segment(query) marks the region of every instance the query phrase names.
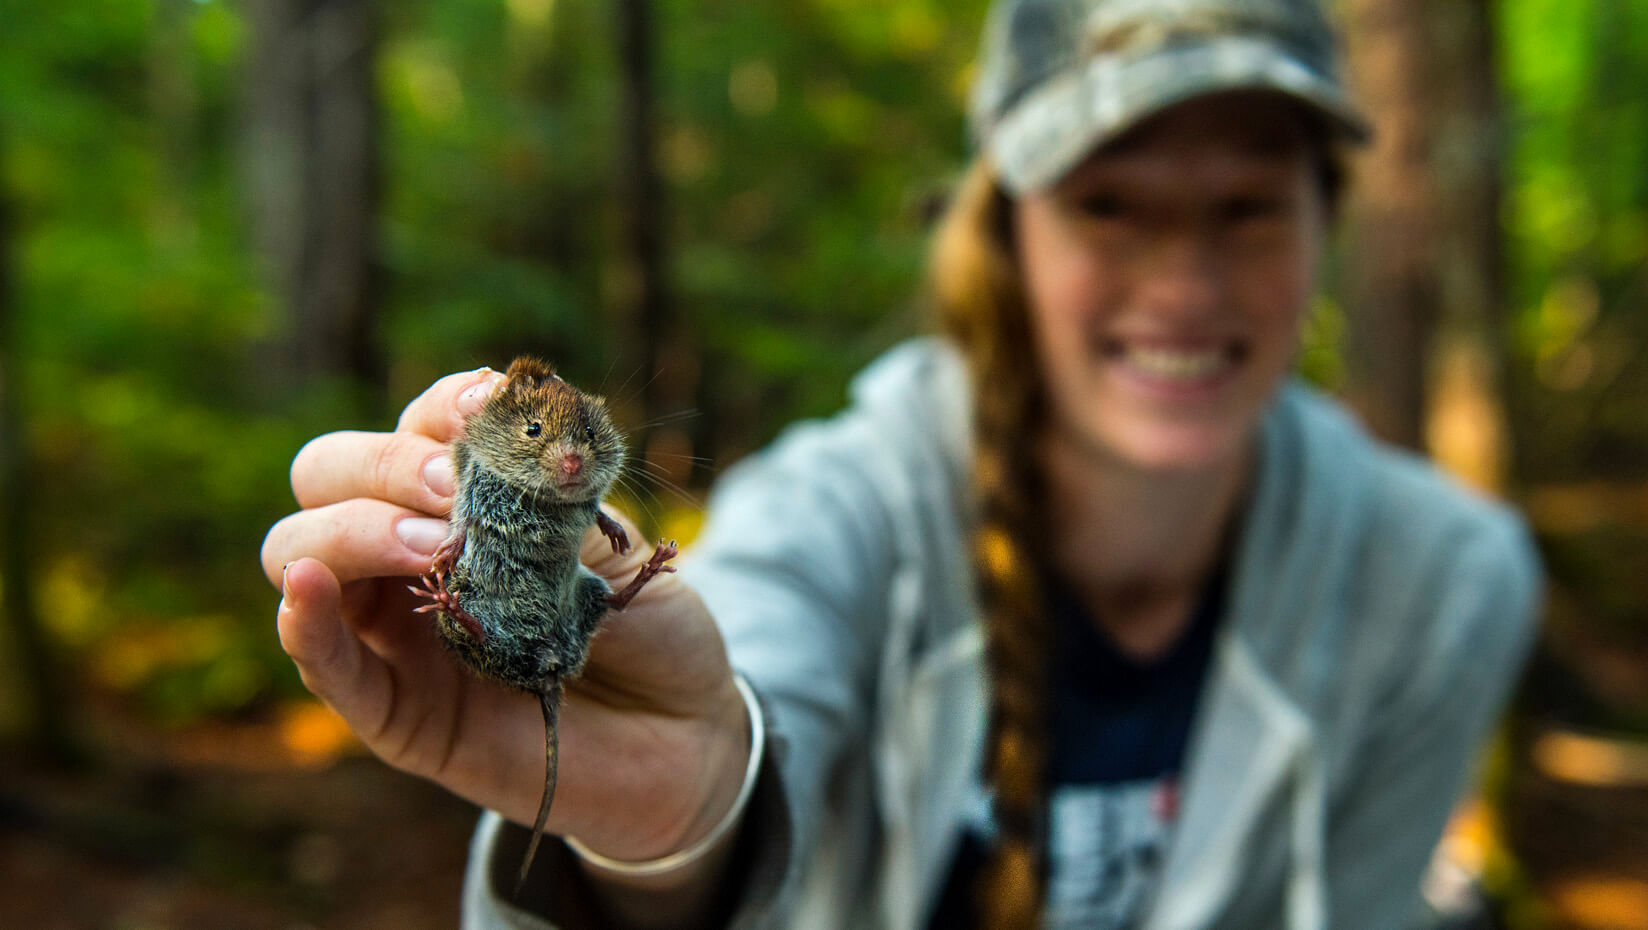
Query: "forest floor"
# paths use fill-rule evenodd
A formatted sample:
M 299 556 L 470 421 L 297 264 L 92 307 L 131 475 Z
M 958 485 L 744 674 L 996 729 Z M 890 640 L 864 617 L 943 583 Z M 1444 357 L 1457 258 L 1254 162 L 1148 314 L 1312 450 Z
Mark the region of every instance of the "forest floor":
M 131 717 L 100 713 L 91 734 L 109 758 L 76 772 L 6 767 L 0 777 L 0 928 L 39 930 L 445 930 L 455 927 L 467 844 L 477 810 L 433 785 L 391 769 L 330 730 L 324 711 L 315 708 L 263 721 L 203 724 L 181 730 L 160 730 Z
M 167 730 L 107 707 L 95 713 L 88 733 L 104 759 L 73 771 L 0 765 L 0 928 L 39 930 L 415 930 L 455 927 L 467 842 L 476 810 L 431 784 L 393 770 L 364 753 L 327 711 L 312 705 L 296 705 L 262 720 L 205 723 Z M 1535 901 L 1515 924 L 1556 930 L 1641 930 L 1648 927 L 1648 787 L 1611 787 L 1565 782 L 1529 768 L 1513 773 L 1504 833 Z
M 1531 771 L 1520 773 L 1508 804 L 1508 840 L 1538 901 L 1542 922 L 1553 930 L 1648 930 L 1648 787 L 1615 787 L 1562 782 Z

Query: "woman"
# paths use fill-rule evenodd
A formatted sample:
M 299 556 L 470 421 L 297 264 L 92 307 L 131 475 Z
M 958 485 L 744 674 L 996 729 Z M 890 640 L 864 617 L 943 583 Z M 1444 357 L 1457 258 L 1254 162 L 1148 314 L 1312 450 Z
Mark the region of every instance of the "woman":
M 1399 927 L 1413 914 L 1419 877 L 1479 739 L 1502 703 L 1530 636 L 1538 572 L 1519 521 L 1362 435 L 1332 403 L 1287 380 L 1339 186 L 1338 147 L 1361 131 L 1334 75 L 1331 34 L 1304 0 L 1214 0 L 1169 4 L 1105 0 L 1006 0 L 991 19 L 973 115 L 981 152 L 935 240 L 934 277 L 945 337 L 899 347 L 858 378 L 851 407 L 830 422 L 801 425 L 723 478 L 691 560 L 608 620 L 562 714 L 560 785 L 548 829 L 561 836 L 518 902 L 507 897 L 540 790 L 542 738 L 536 705 L 458 671 L 399 592 L 442 539 L 452 480 L 443 447 L 497 379 L 487 371 L 445 378 L 409 406 L 396 433 L 323 435 L 298 454 L 292 477 L 302 511 L 276 525 L 265 544 L 264 566 L 283 586 L 279 633 L 308 683 L 389 763 L 433 779 L 486 807 L 466 887 L 466 927 L 580 926 Z M 614 581 L 635 569 L 592 533 L 583 555 Z M 732 667 L 752 683 L 761 703 L 746 702 Z

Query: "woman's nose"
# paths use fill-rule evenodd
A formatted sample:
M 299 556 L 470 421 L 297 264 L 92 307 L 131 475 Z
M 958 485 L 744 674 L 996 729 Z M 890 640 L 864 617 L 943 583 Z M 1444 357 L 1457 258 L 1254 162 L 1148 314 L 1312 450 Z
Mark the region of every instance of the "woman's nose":
M 1144 306 L 1163 311 L 1181 313 L 1206 313 L 1216 308 L 1222 300 L 1224 285 L 1216 246 L 1206 234 L 1196 230 L 1177 229 L 1166 231 L 1158 236 L 1137 269 L 1136 296 Z

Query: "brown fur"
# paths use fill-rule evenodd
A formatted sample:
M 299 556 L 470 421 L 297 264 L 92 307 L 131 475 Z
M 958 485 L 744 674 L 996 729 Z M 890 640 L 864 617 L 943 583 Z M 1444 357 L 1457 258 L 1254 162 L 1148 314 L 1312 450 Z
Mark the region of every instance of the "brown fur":
M 557 376 L 549 363 L 527 356 L 517 357 L 506 371 L 506 381 L 479 413 L 466 420 L 464 436 L 456 443 L 460 464 L 471 455 L 489 471 L 524 491 L 565 499 L 549 482 L 563 453 L 570 451 L 581 453 L 593 479 L 590 490 L 597 498 L 618 478 L 624 464 L 624 440 L 607 411 L 604 397 L 585 394 Z M 536 422 L 538 434 L 529 436 L 528 428 Z

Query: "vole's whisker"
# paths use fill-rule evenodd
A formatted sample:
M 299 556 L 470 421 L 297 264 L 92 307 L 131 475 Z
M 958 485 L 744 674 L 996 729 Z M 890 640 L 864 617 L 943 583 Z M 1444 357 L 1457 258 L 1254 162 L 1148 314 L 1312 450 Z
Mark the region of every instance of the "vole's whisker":
M 641 385 L 629 396 L 621 398 L 622 402 L 627 402 L 642 394 L 664 373 L 664 369 L 659 369 L 654 375 Z M 622 387 L 619 392 L 615 392 L 615 395 L 622 395 Z
M 702 412 L 695 407 L 683 410 L 660 415 L 642 424 L 639 429 L 643 430 L 672 423 L 690 419 L 701 416 Z
M 712 464 L 712 460 L 708 457 L 691 455 L 683 453 L 675 453 L 655 451 L 649 453 L 646 459 L 650 460 L 654 458 L 688 462 L 692 464 L 708 466 Z
M 643 366 L 637 365 L 619 386 L 619 387 L 610 393 L 616 399 L 622 395 L 624 390 L 638 373 L 641 371 Z M 616 365 L 616 356 L 613 364 Z
M 657 487 L 669 492 L 684 504 L 695 508 L 701 506 L 701 502 L 694 498 L 688 491 L 666 477 L 645 467 L 646 463 L 642 463 L 644 468 L 630 471 L 629 476 L 637 481 L 645 480 Z
M 618 355 L 615 353 L 606 371 L 603 375 L 597 387 L 596 392 L 599 393 L 603 390 L 606 383 L 615 368 L 618 361 Z
M 633 482 L 623 476 L 619 476 L 614 482 L 628 493 L 629 498 L 645 513 L 648 522 L 656 524 L 659 520 L 659 514 L 648 501 L 649 496 L 636 487 Z

